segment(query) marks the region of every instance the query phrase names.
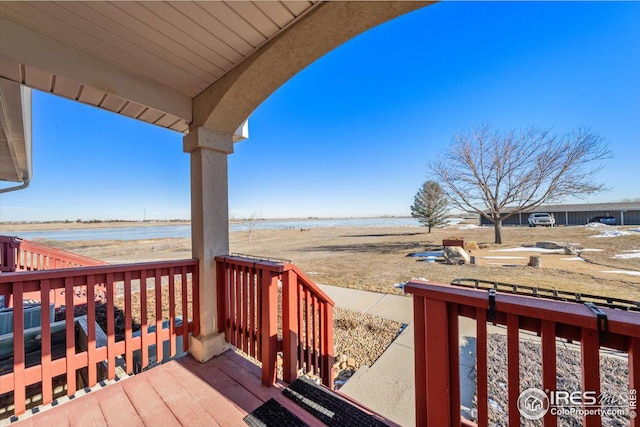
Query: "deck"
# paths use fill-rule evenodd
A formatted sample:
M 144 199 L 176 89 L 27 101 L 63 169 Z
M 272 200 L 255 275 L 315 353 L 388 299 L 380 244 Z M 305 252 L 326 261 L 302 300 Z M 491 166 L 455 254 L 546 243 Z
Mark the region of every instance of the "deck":
M 279 382 L 271 388 L 261 385 L 261 369 L 231 350 L 203 364 L 199 363 L 188 355 L 82 396 L 13 424 L 18 427 L 49 425 L 54 426 L 111 426 L 116 425 L 139 426 L 246 426 L 242 418 L 273 397 L 310 426 L 323 425 L 280 393 L 286 384 Z

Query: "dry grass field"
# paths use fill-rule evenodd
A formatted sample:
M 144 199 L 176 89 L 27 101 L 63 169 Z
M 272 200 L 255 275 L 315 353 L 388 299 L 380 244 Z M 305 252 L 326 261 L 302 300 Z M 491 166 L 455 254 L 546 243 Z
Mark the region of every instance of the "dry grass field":
M 423 228 L 318 228 L 305 231 L 295 230 L 253 230 L 251 243 L 246 232 L 232 232 L 230 236 L 231 252 L 287 259 L 296 264 L 318 283 L 390 293 L 401 293 L 393 285 L 418 276 L 446 284 L 456 278 L 473 278 L 640 300 L 640 258 L 614 258 L 615 255 L 631 254 L 640 250 L 640 232 L 631 231 L 626 235 L 604 238 L 591 238 L 605 230 L 629 230 L 635 227 L 620 227 L 594 228 L 577 226 L 551 228 L 505 227 L 503 234 L 505 245 L 493 245 L 493 229 L 489 227 L 462 229 L 455 227 L 436 229 L 430 234 Z M 46 242 L 58 247 L 111 262 L 129 262 L 190 258 L 190 239 L 153 239 L 149 240 L 124 241 Z M 479 266 L 456 266 L 438 262 L 424 262 L 408 254 L 441 249 L 441 239 L 456 236 L 477 242 L 481 248 L 470 253 L 479 257 Z M 534 246 L 537 241 L 551 241 L 575 243 L 583 248 L 601 250 L 581 252 L 581 260 L 566 260 L 573 257 L 565 254 L 528 252 L 494 252 L 498 250 L 524 246 Z M 527 266 L 529 254 L 542 256 L 542 268 L 537 269 Z

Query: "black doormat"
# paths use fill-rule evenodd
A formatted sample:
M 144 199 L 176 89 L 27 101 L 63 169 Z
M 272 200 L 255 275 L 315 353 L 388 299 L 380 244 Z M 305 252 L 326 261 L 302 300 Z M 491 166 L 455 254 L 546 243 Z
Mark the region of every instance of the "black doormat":
M 308 425 L 302 421 L 274 399 L 272 398 L 266 402 L 244 418 L 245 423 L 252 427 L 308 427 Z
M 351 426 L 356 427 L 382 427 L 387 425 L 379 419 L 354 406 L 349 402 L 310 381 L 300 377 L 283 390 L 283 394 L 298 404 L 328 426 L 335 427 Z

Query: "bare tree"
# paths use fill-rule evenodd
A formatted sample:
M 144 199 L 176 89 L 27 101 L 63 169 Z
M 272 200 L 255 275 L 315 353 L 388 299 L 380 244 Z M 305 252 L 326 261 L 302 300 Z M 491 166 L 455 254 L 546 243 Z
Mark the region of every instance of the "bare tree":
M 422 226 L 428 227 L 429 234 L 432 228 L 446 223 L 446 217 L 448 213 L 448 202 L 447 197 L 441 187 L 437 182 L 429 180 L 425 182 L 415 196 L 413 205 L 411 207 L 411 213 L 413 217 L 418 219 Z
M 536 128 L 520 131 L 498 132 L 485 125 L 454 136 L 451 146 L 430 167 L 432 173 L 440 179 L 440 184 L 454 206 L 466 212 L 476 213 L 493 222 L 495 231 L 495 243 L 502 243 L 502 222 L 511 216 L 534 208 L 544 203 L 560 200 L 568 196 L 583 196 L 602 191 L 604 186 L 594 181 L 595 174 L 603 167 L 601 161 L 611 156 L 604 138 L 584 128 L 562 135 L 553 134 L 548 130 Z

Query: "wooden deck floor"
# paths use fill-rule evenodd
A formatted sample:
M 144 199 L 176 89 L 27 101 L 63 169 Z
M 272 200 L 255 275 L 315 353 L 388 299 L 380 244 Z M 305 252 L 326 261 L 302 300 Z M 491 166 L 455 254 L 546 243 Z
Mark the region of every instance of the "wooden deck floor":
M 231 351 L 227 352 L 203 364 L 187 356 L 92 392 L 13 424 L 18 427 L 39 426 L 167 426 L 247 426 L 242 419 L 263 403 L 273 397 L 308 424 L 314 426 L 323 425 L 280 393 L 286 384 L 280 383 L 273 387 L 261 386 L 259 367 Z

